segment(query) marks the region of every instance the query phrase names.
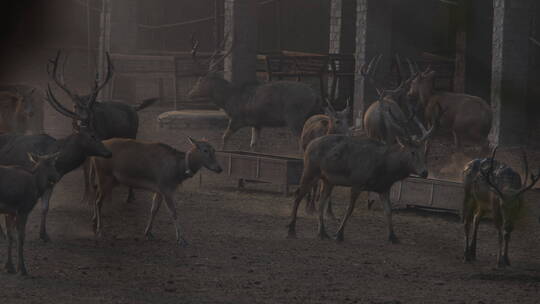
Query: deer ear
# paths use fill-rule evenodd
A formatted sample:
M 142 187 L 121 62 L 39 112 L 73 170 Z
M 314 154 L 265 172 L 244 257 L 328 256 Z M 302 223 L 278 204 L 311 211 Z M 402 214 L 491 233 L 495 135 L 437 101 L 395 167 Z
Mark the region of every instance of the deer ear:
M 33 164 L 37 164 L 39 161 L 39 157 L 32 153 L 27 153 L 27 155 L 29 159 Z

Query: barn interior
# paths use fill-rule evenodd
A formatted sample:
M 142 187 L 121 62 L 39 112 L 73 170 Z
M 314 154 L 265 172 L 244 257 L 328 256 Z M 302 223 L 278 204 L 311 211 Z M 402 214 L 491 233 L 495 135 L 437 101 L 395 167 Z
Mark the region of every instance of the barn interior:
M 195 41 L 199 46 L 197 55 L 206 65 L 214 54 L 228 54 L 218 69 L 235 85 L 289 80 L 307 83 L 337 109 L 343 109 L 349 100 L 353 107 L 351 114 L 352 127 L 362 133 L 364 112 L 378 97 L 376 90 L 359 72 L 374 57 L 382 55 L 376 80 L 390 89 L 409 76 L 408 59 L 424 70 L 429 67 L 437 72 L 436 90 L 476 95 L 487 101 L 494 114 L 489 140 L 492 147 L 499 146 L 498 157 L 516 168 L 521 166 L 520 148 L 525 148 L 529 157 L 529 167 L 536 169 L 540 166 L 540 49 L 540 2 L 536 0 L 112 0 L 10 0 L 0 3 L 0 83 L 23 83 L 40 89 L 31 130 L 59 138 L 72 134 L 72 122 L 53 109 L 45 99 L 45 91 L 51 82 L 46 65 L 60 50 L 68 56 L 62 68 L 67 85 L 80 94 L 87 94 L 96 79 L 103 79 L 107 69 L 107 52 L 114 66 L 113 79 L 100 94 L 100 98 L 136 105 L 146 98 L 159 97 L 158 103 L 140 112 L 139 139 L 164 142 L 182 150 L 189 148 L 186 137 L 205 138 L 217 148 L 227 124 L 227 115 L 213 103 L 189 98 L 188 94 L 199 77 L 192 53 Z M 241 303 L 242 292 L 225 290 L 239 288 L 267 303 L 343 302 L 400 303 L 398 299 L 431 301 L 447 283 L 448 289 L 465 290 L 470 280 L 481 287 L 465 291 L 454 302 L 485 299 L 482 290 L 529 282 L 533 291 L 519 290 L 495 297 L 495 301 L 509 302 L 519 295 L 526 304 L 531 293 L 539 294 L 540 271 L 536 258 L 538 250 L 537 207 L 532 208 L 525 226 L 526 238 L 518 239 L 516 259 L 523 266 L 506 276 L 490 270 L 488 263 L 476 264 L 481 274 L 469 275 L 461 262 L 461 249 L 452 251 L 446 242 L 461 242 L 461 228 L 456 228 L 456 218 L 403 215 L 397 225 L 406 230 L 405 243 L 418 236 L 437 243 L 422 243 L 406 259 L 414 260 L 425 251 L 453 260 L 451 266 L 436 268 L 425 280 L 418 278 L 429 263 L 440 263 L 439 257 L 430 256 L 419 258 L 419 264 L 401 265 L 377 261 L 388 266 L 376 281 L 390 280 L 400 297 L 374 295 L 377 288 L 348 300 L 340 297 L 345 287 L 337 287 L 318 298 L 317 291 L 327 288 L 332 280 L 316 275 L 314 286 L 301 285 L 306 294 L 289 289 L 328 262 L 335 268 L 324 270 L 334 277 L 347 273 L 345 286 L 357 280 L 371 281 L 335 260 L 315 262 L 302 269 L 296 257 L 279 265 L 268 252 L 280 247 L 294 251 L 292 243 L 282 244 L 272 225 L 288 216 L 290 196 L 276 198 L 275 189 L 265 184 L 248 185 L 257 191 L 237 192 L 237 187 L 245 187 L 243 179 L 213 177 L 206 170 L 186 186 L 188 206 L 198 215 L 188 220 L 188 233 L 204 232 L 194 241 L 201 243 L 211 237 L 214 246 L 189 248 L 185 256 L 164 254 L 160 258 L 171 263 L 185 258 L 205 260 L 192 265 L 188 260 L 180 271 L 203 270 L 194 274 L 195 283 L 180 277 L 173 266 L 165 272 L 170 277 L 164 287 L 156 283 L 137 281 L 141 304 L 165 290 L 168 294 L 164 301 L 174 302 L 173 294 L 184 290 L 180 286 L 169 293 L 166 285 L 185 284 L 198 290 L 185 296 L 194 303 L 208 302 Z M 460 182 L 463 166 L 471 156 L 455 156 L 451 138 L 440 138 L 429 156 L 430 176 L 439 184 Z M 285 128 L 263 130 L 260 153 L 299 159 L 298 139 Z M 237 241 L 265 262 L 264 267 L 251 260 L 249 267 L 232 265 L 246 256 L 236 251 L 222 248 Z M 236 273 L 234 279 L 218 276 L 216 285 L 208 279 L 219 266 L 226 273 L 240 270 L 258 277 L 240 287 L 234 284 L 243 276 Z M 217 214 L 207 208 L 221 203 L 214 196 L 227 202 L 225 214 L 239 223 L 237 228 L 219 219 L 213 227 L 207 220 Z M 236 150 L 250 150 L 250 130 L 244 128 L 234 135 L 230 144 Z M 76 179 L 75 174 L 56 191 L 67 195 L 65 200 L 79 200 Z M 88 249 L 83 240 L 89 237 L 89 229 L 75 228 L 75 245 L 94 252 L 104 250 L 105 242 Z M 72 221 L 52 228 L 58 235 L 78 224 L 79 211 L 58 209 L 56 217 L 76 214 Z M 338 248 L 336 255 L 353 261 L 356 255 L 367 256 L 354 245 Z M 376 241 L 357 238 L 350 235 L 358 244 L 364 241 L 378 248 L 368 255 L 389 249 L 393 258 L 399 258 L 401 251 L 379 246 Z M 160 271 L 150 270 L 146 259 L 137 276 L 162 279 Z M 108 242 L 125 245 L 129 237 L 118 227 Z M 375 220 L 362 213 L 362 220 L 372 226 L 382 225 L 384 218 L 380 205 Z M 264 270 L 276 277 L 291 277 L 266 289 Z M 246 232 L 245 218 L 264 228 L 264 232 Z M 449 204 L 461 206 L 453 192 L 438 194 Z M 59 100 L 69 108 L 72 102 L 59 89 L 53 88 Z M 115 205 L 113 216 L 125 220 L 124 206 Z M 142 211 L 128 205 L 129 216 L 143 217 Z M 129 300 L 135 300 L 124 290 L 109 293 Z M 98 298 L 93 287 L 88 289 L 88 303 Z M 368 274 L 376 266 L 353 264 Z M 319 246 L 310 241 L 301 244 L 306 251 Z M 272 288 L 280 288 L 284 293 L 277 302 Z M 158 226 L 170 227 L 169 218 L 164 215 Z M 435 190 L 418 187 L 432 200 Z M 267 232 L 272 234 L 272 244 L 262 244 Z M 349 195 L 340 192 L 335 200 L 346 201 Z M 260 207 L 236 202 L 242 200 L 259 203 Z M 222 232 L 223 240 L 212 239 L 216 231 Z M 165 251 L 171 249 L 161 242 L 155 247 Z M 145 255 L 155 254 L 155 250 L 142 247 Z M 480 231 L 490 236 L 496 234 L 491 228 Z M 252 220 L 250 216 L 263 214 L 264 220 Z M 230 231 L 241 233 L 244 239 L 238 240 Z M 92 272 L 81 265 L 75 272 Z M 129 256 L 129 261 L 143 263 L 137 257 Z M 110 270 L 103 268 L 96 281 Z M 277 191 L 290 193 L 286 185 Z M 445 281 L 446 274 L 454 281 L 450 284 Z M 360 232 L 364 224 L 354 224 Z M 115 256 L 115 263 L 121 264 L 121 258 Z M 112 276 L 123 277 L 120 270 Z M 58 252 L 52 246 L 47 252 Z M 437 303 L 448 299 L 436 298 Z M 65 274 L 54 274 L 57 279 Z M 85 285 L 79 277 L 76 282 Z

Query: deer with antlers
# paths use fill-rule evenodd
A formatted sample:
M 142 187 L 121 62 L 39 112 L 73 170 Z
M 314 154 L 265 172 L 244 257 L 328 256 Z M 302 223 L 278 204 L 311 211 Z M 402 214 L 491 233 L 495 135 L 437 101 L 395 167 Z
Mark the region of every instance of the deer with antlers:
M 102 80 L 99 80 L 99 76 L 96 72 L 95 82 L 91 91 L 88 95 L 79 95 L 71 91 L 64 82 L 64 73 L 63 68 L 67 61 L 67 55 L 62 65 L 62 69 L 59 69 L 61 51 L 58 51 L 55 59 L 51 60 L 48 67 L 49 76 L 55 83 L 69 98 L 73 106 L 73 110 L 71 110 L 60 103 L 54 94 L 49 84 L 47 95 L 50 104 L 56 111 L 73 120 L 73 125 L 74 129 L 79 129 L 81 125 L 92 129 L 101 140 L 105 140 L 111 138 L 136 138 L 139 125 L 139 118 L 137 112 L 150 106 L 160 99 L 157 98 L 144 99 L 139 105 L 132 105 L 120 102 L 112 101 L 97 101 L 99 93 L 113 77 L 114 68 L 108 53 L 106 54 L 107 64 L 107 71 Z M 85 162 L 84 169 L 85 190 L 82 202 L 89 202 L 92 195 L 93 187 L 92 182 L 93 178 L 89 169 L 89 164 Z M 127 201 L 133 200 L 133 192 L 130 188 Z
M 478 227 L 482 217 L 491 211 L 495 227 L 498 231 L 498 251 L 497 266 L 502 268 L 510 265 L 508 254 L 508 249 L 511 233 L 523 207 L 524 193 L 535 185 L 540 178 L 540 169 L 536 175 L 532 174 L 528 183 L 528 164 L 526 154 L 522 150 L 523 156 L 524 174 L 525 180 L 522 181 L 520 174 L 506 164 L 495 160 L 497 148 L 494 148 L 490 158 L 478 159 L 473 160 L 466 165 L 463 172 L 463 180 L 465 195 L 463 203 L 462 218 L 464 225 L 465 238 L 464 261 L 471 261 L 476 259 L 476 248 Z
M 326 99 L 327 105 L 328 105 L 325 109 L 325 114 L 319 114 L 311 116 L 304 124 L 304 125 L 300 139 L 300 143 L 302 151 L 305 151 L 309 143 L 316 138 L 326 135 L 333 134 L 343 134 L 348 135 L 350 130 L 349 127 L 349 120 L 351 108 L 350 105 L 350 100 L 347 100 L 346 107 L 340 111 L 335 110 L 330 100 Z M 315 210 L 315 202 L 318 198 L 320 193 L 318 184 L 316 184 L 307 199 L 306 210 L 307 213 L 313 213 Z M 331 203 L 329 202 L 327 212 L 330 217 L 334 217 L 331 207 Z
M 417 100 L 420 109 L 423 113 L 424 119 L 427 125 L 431 125 L 441 109 L 445 113 L 437 120 L 442 134 L 452 135 L 457 149 L 461 151 L 464 143 L 468 143 L 476 145 L 480 144 L 483 150 L 487 150 L 488 146 L 487 137 L 490 131 L 492 122 L 492 112 L 490 107 L 485 100 L 479 97 L 470 95 L 450 92 L 439 92 L 435 91 L 435 82 L 436 72 L 428 66 L 425 71 L 420 71 L 417 65 L 414 65 L 414 76 L 411 82 L 409 90 L 407 94 L 409 98 Z
M 319 238 L 327 238 L 324 221 L 324 215 L 331 192 L 335 186 L 351 187 L 349 206 L 338 230 L 335 239 L 341 242 L 344 238 L 344 232 L 345 226 L 354 209 L 358 196 L 364 191 L 377 192 L 383 204 L 385 214 L 387 218 L 388 240 L 394 243 L 399 242 L 393 230 L 391 204 L 389 198 L 391 188 L 394 183 L 407 177 L 411 174 L 416 174 L 424 178 L 428 176 L 424 152 L 424 142 L 433 134 L 434 125 L 418 138 L 409 134 L 405 136 L 397 137 L 395 143 L 385 143 L 371 139 L 338 135 L 329 135 L 317 138 L 309 144 L 304 155 L 304 167 L 299 188 L 296 193 L 288 229 L 288 237 L 296 237 L 296 220 L 299 203 L 318 181 L 322 179 L 322 191 L 319 208 L 319 227 L 318 232 Z
M 222 138 L 222 149 L 224 149 L 229 138 L 239 129 L 245 127 L 252 127 L 252 134 L 250 146 L 253 151 L 256 147 L 261 129 L 267 127 L 288 127 L 294 135 L 300 136 L 305 121 L 312 115 L 322 113 L 322 100 L 309 85 L 300 82 L 280 81 L 263 84 L 254 83 L 250 84 L 235 85 L 224 79 L 218 70 L 220 64 L 230 53 L 233 47 L 220 56 L 217 50 L 210 60 L 209 66 L 207 70 L 203 68 L 197 57 L 199 42 L 192 35 L 192 59 L 194 60 L 199 78 L 187 96 L 193 101 L 211 101 L 226 112 L 229 118 L 229 124 Z

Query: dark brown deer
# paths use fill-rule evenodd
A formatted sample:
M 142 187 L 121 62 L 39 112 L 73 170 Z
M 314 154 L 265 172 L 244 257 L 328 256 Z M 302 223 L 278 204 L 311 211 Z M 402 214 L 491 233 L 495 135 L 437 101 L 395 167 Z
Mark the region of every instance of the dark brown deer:
M 0 135 L 0 165 L 17 165 L 28 169 L 33 166 L 26 156 L 28 153 L 41 154 L 47 154 L 59 151 L 58 158 L 56 162 L 56 170 L 60 174 L 60 178 L 66 174 L 81 166 L 89 156 L 111 157 L 111 152 L 105 148 L 101 141 L 97 139 L 93 131 L 86 128 L 81 128 L 72 134 L 62 139 L 56 139 L 46 134 L 32 135 L 18 135 L 8 134 Z M 46 188 L 41 197 L 42 205 L 40 231 L 40 238 L 44 241 L 50 240 L 46 230 L 46 223 L 50 199 L 55 188 L 52 186 Z
M 299 204 L 305 196 L 320 179 L 323 183 L 319 209 L 319 227 L 318 232 L 319 238 L 327 238 L 324 222 L 324 211 L 334 186 L 345 186 L 351 188 L 350 202 L 346 213 L 336 234 L 336 240 L 340 241 L 344 240 L 344 232 L 345 226 L 354 209 L 356 201 L 362 191 L 369 191 L 378 193 L 383 203 L 388 225 L 388 240 L 394 243 L 399 242 L 393 231 L 391 204 L 389 198 L 389 190 L 395 182 L 403 179 L 412 174 L 416 174 L 424 178 L 428 175 L 424 154 L 424 144 L 434 131 L 433 126 L 417 140 L 409 135 L 405 137 L 398 138 L 394 144 L 388 144 L 369 139 L 339 135 L 329 135 L 317 138 L 309 144 L 304 155 L 304 168 L 299 189 L 297 190 L 291 214 L 291 218 L 288 228 L 288 237 L 295 237 L 295 231 L 297 212 Z
M 60 174 L 56 171 L 55 164 L 58 153 L 48 155 L 38 156 L 29 153 L 28 156 L 33 165 L 29 170 L 18 166 L 0 166 L 0 213 L 5 214 L 6 229 L 7 237 L 7 259 L 5 266 L 8 273 L 15 273 L 11 254 L 15 230 L 17 235 L 18 271 L 20 275 L 27 275 L 27 271 L 24 260 L 24 248 L 26 226 L 29 214 L 37 203 L 38 200 L 46 190 L 52 187 L 60 178 Z
M 144 100 L 139 105 L 132 105 L 114 101 L 98 101 L 97 98 L 99 93 L 113 77 L 114 68 L 108 53 L 106 54 L 107 64 L 107 71 L 100 82 L 98 75 L 96 73 L 94 85 L 91 91 L 88 95 L 79 95 L 73 92 L 69 89 L 64 80 L 64 73 L 63 68 L 67 62 L 67 58 L 64 59 L 61 70 L 59 68 L 62 52 L 58 51 L 55 58 L 49 61 L 48 70 L 49 76 L 55 83 L 69 98 L 73 105 L 73 110 L 68 109 L 59 102 L 49 86 L 47 92 L 48 100 L 51 106 L 60 113 L 73 120 L 73 127 L 76 130 L 82 126 L 92 129 L 101 140 L 112 138 L 136 138 L 139 125 L 139 118 L 137 112 L 146 108 L 158 101 L 158 98 L 152 98 Z M 85 189 L 82 201 L 87 201 L 91 194 L 92 178 L 89 174 L 89 165 L 86 163 L 83 168 L 84 170 L 84 177 Z M 127 200 L 128 201 L 133 200 L 133 192 L 131 188 Z
M 427 67 L 425 71 L 421 72 L 417 67 L 408 94 L 409 98 L 416 99 L 424 116 L 424 120 L 428 126 L 434 122 L 435 117 L 439 116 L 438 112 L 442 110 L 444 113 L 437 122 L 439 125 L 438 129 L 444 134 L 452 135 L 457 149 L 461 151 L 464 143 L 479 145 L 485 150 L 488 146 L 487 137 L 491 129 L 492 117 L 492 112 L 490 107 L 485 100 L 479 97 L 470 95 L 448 92 L 436 92 L 434 87 L 436 72 Z
M 309 85 L 300 82 L 284 81 L 279 81 L 263 84 L 254 83 L 235 86 L 223 78 L 217 70 L 219 64 L 229 54 L 230 50 L 218 58 L 216 53 L 212 58 L 207 71 L 203 70 L 197 58 L 197 51 L 199 44 L 197 40 L 192 39 L 192 57 L 198 68 L 199 79 L 189 93 L 189 98 L 193 101 L 210 101 L 224 110 L 229 118 L 229 124 L 222 138 L 222 149 L 225 149 L 227 141 L 236 131 L 244 127 L 252 127 L 252 134 L 250 146 L 253 151 L 256 147 L 261 129 L 265 127 L 288 127 L 294 135 L 300 136 L 305 121 L 312 115 L 322 113 L 322 104 L 321 99 Z
M 180 224 L 176 212 L 174 197 L 175 189 L 185 180 L 193 176 L 200 169 L 204 167 L 219 174 L 222 169 L 216 160 L 214 148 L 207 141 L 198 141 L 188 138 L 192 146 L 188 152 L 182 152 L 162 143 L 146 143 L 131 139 L 116 138 L 103 141 L 105 146 L 113 152 L 111 159 L 92 158 L 92 164 L 96 174 L 98 188 L 95 202 L 93 223 L 95 235 L 100 235 L 102 231 L 101 209 L 104 199 L 110 196 L 114 187 L 120 184 L 135 188 L 145 189 L 155 193 L 151 209 L 151 215 L 145 233 L 147 238 L 153 238 L 151 230 L 154 218 L 160 208 L 162 200 L 165 200 L 174 222 L 176 233 L 176 238 L 179 245 L 183 246 L 187 245 L 180 232 Z
M 301 149 L 305 151 L 309 143 L 316 138 L 330 134 L 342 134 L 349 135 L 350 100 L 347 100 L 346 107 L 340 111 L 336 111 L 329 100 L 327 98 L 327 106 L 325 109 L 325 114 L 319 114 L 312 116 L 305 122 L 300 139 Z M 315 201 L 318 200 L 319 194 L 319 188 L 317 183 L 309 195 L 308 195 L 306 207 L 306 212 L 312 214 L 315 210 Z M 330 217 L 334 217 L 331 207 L 331 202 L 328 205 L 327 213 Z
M 510 261 L 508 255 L 508 249 L 511 233 L 523 207 L 524 193 L 535 185 L 540 178 L 540 170 L 536 175 L 532 175 L 528 184 L 528 165 L 526 155 L 523 151 L 523 157 L 525 180 L 522 181 L 520 174 L 506 164 L 495 160 L 496 147 L 490 158 L 478 159 L 473 160 L 466 165 L 463 172 L 463 181 L 465 193 L 462 218 L 464 224 L 465 242 L 464 257 L 465 261 L 471 261 L 476 259 L 476 248 L 478 227 L 481 219 L 485 214 L 492 213 L 494 226 L 498 231 L 498 250 L 497 267 L 503 267 L 510 266 Z

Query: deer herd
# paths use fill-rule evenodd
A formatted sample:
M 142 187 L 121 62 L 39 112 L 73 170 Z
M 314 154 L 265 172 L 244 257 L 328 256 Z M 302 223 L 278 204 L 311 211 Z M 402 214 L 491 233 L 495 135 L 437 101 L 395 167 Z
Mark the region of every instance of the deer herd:
M 360 73 L 380 95 L 365 111 L 361 135 L 350 124 L 352 111 L 349 99 L 344 109 L 336 110 L 328 98 L 319 96 L 308 84 L 290 81 L 280 81 L 263 84 L 253 83 L 237 86 L 225 80 L 218 66 L 228 54 L 213 54 L 206 70 L 197 57 L 198 41 L 192 38 L 192 55 L 199 77 L 188 97 L 194 101 L 211 101 L 224 110 L 230 121 L 222 139 L 222 149 L 233 133 L 244 127 L 252 127 L 251 150 L 257 148 L 260 130 L 267 127 L 287 127 L 298 137 L 304 164 L 300 185 L 295 195 L 288 227 L 288 237 L 295 238 L 298 206 L 307 196 L 306 211 L 310 213 L 318 209 L 318 238 L 329 238 L 325 224 L 325 216 L 335 218 L 330 197 L 335 186 L 350 187 L 350 201 L 335 236 L 336 241 L 343 241 L 345 228 L 360 194 L 367 191 L 377 193 L 383 206 L 387 223 L 387 240 L 393 243 L 400 242 L 393 229 L 390 190 L 393 184 L 412 175 L 428 178 L 427 156 L 431 138 L 436 134 L 451 134 L 457 149 L 463 149 L 464 142 L 472 142 L 480 146 L 485 156 L 471 160 L 463 169 L 463 186 L 465 194 L 462 217 L 465 234 L 464 260 L 475 260 L 478 225 L 483 216 L 491 214 L 499 235 L 498 266 L 503 267 L 510 265 L 508 254 L 510 235 L 523 205 L 524 194 L 540 180 L 540 172 L 529 176 L 527 157 L 523 152 L 524 176 L 506 164 L 495 160 L 496 148 L 488 156 L 486 149 L 492 119 L 490 106 L 479 97 L 448 92 L 439 92 L 434 89 L 435 72 L 429 67 L 423 71 L 414 63 L 407 59 L 410 75 L 395 88 L 386 88 L 378 82 L 375 74 L 382 56 L 377 56 L 362 67 Z M 96 79 L 89 94 L 79 95 L 65 85 L 61 51 L 47 65 L 48 75 L 52 83 L 48 85 L 44 98 L 54 110 L 71 120 L 73 128 L 71 135 L 58 139 L 45 134 L 27 134 L 34 107 L 41 99 L 39 90 L 23 85 L 0 85 L 0 213 L 5 214 L 5 232 L 0 229 L 0 237 L 7 241 L 6 271 L 27 275 L 23 252 L 27 217 L 40 199 L 42 206 L 39 237 L 44 241 L 50 240 L 46 227 L 49 204 L 55 185 L 63 176 L 79 167 L 83 168 L 85 189 L 82 201 L 93 206 L 93 229 L 97 237 L 103 233 L 102 205 L 116 185 L 130 186 L 128 200 L 133 199 L 133 188 L 148 190 L 154 194 L 149 218 L 144 234 L 149 239 L 153 239 L 152 228 L 154 219 L 164 200 L 172 217 L 178 245 L 186 247 L 174 199 L 177 186 L 204 167 L 218 174 L 222 171 L 214 149 L 206 140 L 187 139 L 191 147 L 188 151 L 179 151 L 164 143 L 145 142 L 136 139 L 139 126 L 138 112 L 155 103 L 157 98 L 145 99 L 138 105 L 98 99 L 100 92 L 113 77 L 114 67 L 107 53 L 107 73 Z M 73 106 L 67 108 L 58 99 L 51 84 L 64 93 Z M 17 241 L 18 268 L 13 265 L 11 251 L 15 237 Z

